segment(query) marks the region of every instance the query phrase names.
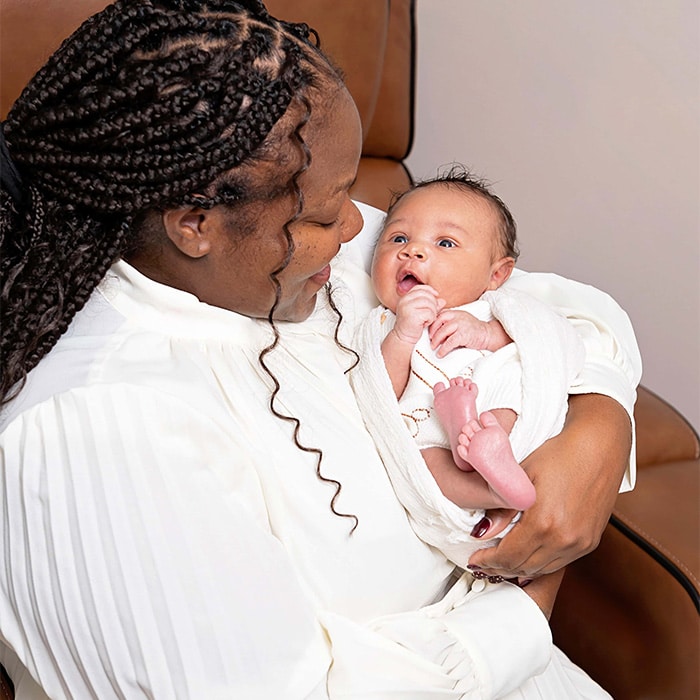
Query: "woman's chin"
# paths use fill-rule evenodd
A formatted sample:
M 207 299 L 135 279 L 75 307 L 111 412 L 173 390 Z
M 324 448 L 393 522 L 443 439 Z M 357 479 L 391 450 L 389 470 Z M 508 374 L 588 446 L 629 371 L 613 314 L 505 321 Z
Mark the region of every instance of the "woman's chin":
M 298 300 L 292 305 L 284 305 L 284 308 L 279 309 L 274 315 L 275 320 L 297 323 L 303 322 L 309 318 L 315 309 L 318 294 L 317 290 L 311 297 L 308 297 L 304 300 Z

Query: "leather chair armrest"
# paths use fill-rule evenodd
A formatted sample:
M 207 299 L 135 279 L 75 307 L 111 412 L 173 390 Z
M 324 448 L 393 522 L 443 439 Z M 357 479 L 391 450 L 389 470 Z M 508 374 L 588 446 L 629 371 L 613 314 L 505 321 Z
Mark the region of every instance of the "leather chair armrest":
M 696 432 L 679 412 L 668 403 L 648 389 L 642 386 L 639 390 L 634 412 L 635 416 L 637 441 L 637 467 L 641 469 L 670 461 L 699 459 L 700 455 L 700 441 Z
M 635 490 L 619 495 L 612 517 L 597 550 L 569 566 L 551 620 L 555 643 L 618 700 L 696 700 L 700 695 L 700 626 L 698 616 L 700 609 L 700 464 L 697 434 L 678 412 L 648 390 L 641 387 L 635 413 L 638 443 L 638 472 Z

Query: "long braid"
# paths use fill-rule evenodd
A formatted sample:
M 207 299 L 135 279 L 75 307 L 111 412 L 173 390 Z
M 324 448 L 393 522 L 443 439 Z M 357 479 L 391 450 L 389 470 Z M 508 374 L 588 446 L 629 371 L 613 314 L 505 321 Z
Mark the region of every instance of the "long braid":
M 294 139 L 303 156 L 302 164 L 294 175 L 289 185 L 289 189 L 294 195 L 297 202 L 297 209 L 292 218 L 286 222 L 283 229 L 287 242 L 287 254 L 278 268 L 269 274 L 275 290 L 275 300 L 267 318 L 273 334 L 273 340 L 259 353 L 259 363 L 271 381 L 273 386 L 269 401 L 270 410 L 278 419 L 292 424 L 292 438 L 296 447 L 303 452 L 314 455 L 316 463 L 315 470 L 319 480 L 332 486 L 334 490 L 330 503 L 330 509 L 335 515 L 353 520 L 353 525 L 350 534 L 354 532 L 360 522 L 356 515 L 337 510 L 336 503 L 342 490 L 342 484 L 336 479 L 325 475 L 322 470 L 323 462 L 323 450 L 305 444 L 300 440 L 301 422 L 298 417 L 285 413 L 278 407 L 281 385 L 266 359 L 278 346 L 280 341 L 280 334 L 274 322 L 274 315 L 281 299 L 282 291 L 278 276 L 288 265 L 294 252 L 294 243 L 289 226 L 302 215 L 304 204 L 303 193 L 299 185 L 299 178 L 308 168 L 311 162 L 311 153 L 301 133 L 303 127 L 311 117 L 311 106 L 307 98 L 302 97 L 301 101 L 306 109 L 294 131 Z M 334 332 L 334 338 L 337 345 L 346 351 L 355 353 L 340 342 L 338 335 L 342 315 L 330 297 L 329 288 L 327 292 L 331 308 L 338 318 Z

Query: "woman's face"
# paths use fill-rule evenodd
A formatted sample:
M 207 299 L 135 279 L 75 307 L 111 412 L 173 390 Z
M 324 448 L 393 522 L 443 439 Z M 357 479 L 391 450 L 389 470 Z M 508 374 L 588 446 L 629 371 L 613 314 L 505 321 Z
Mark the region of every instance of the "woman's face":
M 311 153 L 311 166 L 297 179 L 303 196 L 303 210 L 300 217 L 288 226 L 294 242 L 293 256 L 278 278 L 283 293 L 274 314 L 278 320 L 303 321 L 313 312 L 318 292 L 330 277 L 330 261 L 338 252 L 342 243 L 350 241 L 362 228 L 362 216 L 349 197 L 349 189 L 355 179 L 361 151 L 361 126 L 357 110 L 346 88 L 335 88 L 312 102 L 311 119 L 300 132 Z M 251 229 L 244 232 L 236 229 L 235 214 L 220 206 L 208 212 L 211 248 L 190 289 L 202 301 L 252 317 L 267 317 L 274 301 L 274 286 L 268 276 L 283 263 L 287 250 L 283 227 L 297 209 L 296 195 L 283 195 L 273 200 L 246 205 L 245 219 Z M 276 171 L 282 183 L 300 166 L 296 156 L 288 167 L 269 164 L 260 165 Z

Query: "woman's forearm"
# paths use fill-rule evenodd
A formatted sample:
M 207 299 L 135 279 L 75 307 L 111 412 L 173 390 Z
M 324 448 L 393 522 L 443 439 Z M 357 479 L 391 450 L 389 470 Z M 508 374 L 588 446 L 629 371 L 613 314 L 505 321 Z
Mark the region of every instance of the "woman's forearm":
M 561 433 L 548 441 L 529 456 L 523 463 L 537 490 L 537 501 L 533 507 L 524 512 L 518 524 L 496 547 L 477 551 L 470 560 L 470 564 L 492 575 L 530 577 L 554 571 L 593 550 L 597 545 L 611 513 L 630 455 L 632 431 L 628 413 L 614 400 L 598 394 L 571 396 L 566 423 Z

